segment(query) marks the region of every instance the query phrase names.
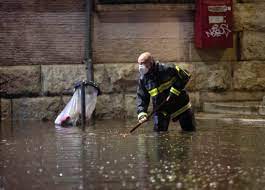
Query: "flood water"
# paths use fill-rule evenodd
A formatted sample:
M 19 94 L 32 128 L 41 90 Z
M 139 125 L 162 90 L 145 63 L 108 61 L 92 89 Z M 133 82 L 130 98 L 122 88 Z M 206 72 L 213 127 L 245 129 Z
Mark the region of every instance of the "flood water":
M 126 136 L 120 135 L 127 132 L 133 127 L 134 122 L 126 121 L 98 121 L 92 126 L 87 127 L 85 131 L 77 127 L 55 127 L 52 123 L 30 122 L 22 122 L 10 124 L 10 122 L 2 123 L 0 138 L 0 190 L 13 189 L 60 189 L 64 190 L 73 189 L 202 189 L 221 189 L 226 190 L 233 189 L 265 189 L 265 128 L 232 126 L 217 126 L 201 124 L 196 132 L 186 133 L 181 132 L 180 127 L 170 126 L 169 132 L 157 133 L 153 132 L 151 124 L 140 127 L 133 134 Z

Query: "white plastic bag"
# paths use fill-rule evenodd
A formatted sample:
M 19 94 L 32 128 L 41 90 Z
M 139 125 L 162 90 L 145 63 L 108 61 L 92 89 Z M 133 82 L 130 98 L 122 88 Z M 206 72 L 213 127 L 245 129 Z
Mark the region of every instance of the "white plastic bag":
M 79 118 L 81 114 L 81 90 L 79 87 L 74 93 L 71 99 L 63 110 L 57 117 L 55 121 L 55 124 L 58 125 L 65 125 L 63 124 L 69 125 L 67 124 L 75 125 Z M 94 110 L 96 105 L 98 91 L 93 87 L 89 86 L 87 87 L 86 88 L 85 100 L 86 106 L 86 118 L 89 120 Z
M 92 87 L 87 87 L 86 90 L 85 100 L 86 104 L 86 118 L 89 119 L 90 119 L 91 116 L 96 106 L 98 91 Z M 80 113 L 81 115 L 81 110 Z M 88 92 L 89 90 L 89 94 Z M 81 92 L 80 93 L 81 95 Z

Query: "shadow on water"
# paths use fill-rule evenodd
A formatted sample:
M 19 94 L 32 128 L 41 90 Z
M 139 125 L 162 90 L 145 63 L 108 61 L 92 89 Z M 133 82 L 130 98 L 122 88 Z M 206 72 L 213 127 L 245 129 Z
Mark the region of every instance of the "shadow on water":
M 199 126 L 197 132 L 187 133 L 180 132 L 180 127 L 170 126 L 169 132 L 157 133 L 153 132 L 151 124 L 143 126 L 124 138 L 121 134 L 129 131 L 133 122 L 125 121 L 98 121 L 84 131 L 77 127 L 56 127 L 51 123 L 31 122 L 15 122 L 11 128 L 11 122 L 3 122 L 0 135 L 0 189 L 132 189 L 262 189 L 265 184 L 265 157 L 264 142 L 265 128 L 248 128 L 225 126 Z

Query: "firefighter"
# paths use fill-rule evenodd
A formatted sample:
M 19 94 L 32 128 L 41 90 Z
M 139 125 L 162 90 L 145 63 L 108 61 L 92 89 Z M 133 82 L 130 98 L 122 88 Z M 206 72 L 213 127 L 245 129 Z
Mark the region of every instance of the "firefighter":
M 137 108 L 138 120 L 141 124 L 147 120 L 147 110 L 149 105 L 150 99 L 152 99 L 153 109 L 156 110 L 159 106 L 159 110 L 155 112 L 153 117 L 154 123 L 154 131 L 167 131 L 171 117 L 173 122 L 179 121 L 182 130 L 187 131 L 192 131 L 196 130 L 194 114 L 192 110 L 191 105 L 188 94 L 184 88 L 190 78 L 190 74 L 185 70 L 177 66 L 172 66 L 168 64 L 163 64 L 158 61 L 155 61 L 152 56 L 149 52 L 145 52 L 140 55 L 138 59 L 139 69 L 140 75 L 138 87 L 137 92 Z

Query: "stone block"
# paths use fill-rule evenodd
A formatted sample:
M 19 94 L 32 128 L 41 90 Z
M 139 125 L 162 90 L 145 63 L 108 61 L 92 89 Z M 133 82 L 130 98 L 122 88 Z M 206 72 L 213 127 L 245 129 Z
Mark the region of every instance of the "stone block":
M 113 87 L 110 81 L 110 78 L 107 73 L 105 66 L 105 64 L 95 64 L 94 67 L 94 79 L 98 84 L 103 94 L 104 93 L 109 93 L 113 91 Z
M 215 48 L 202 49 L 196 48 L 194 42 L 191 42 L 189 45 L 189 50 L 188 48 L 189 56 L 189 61 L 204 62 L 213 61 L 217 62 L 228 61 L 235 61 L 236 59 L 236 44 L 234 39 L 234 47 L 232 48 L 221 49 Z M 185 51 L 187 51 L 186 49 Z M 235 37 L 234 38 L 235 40 Z
M 239 90 L 251 90 L 249 91 L 259 90 L 264 91 L 265 87 L 265 74 L 264 76 L 265 68 L 265 62 L 263 61 L 254 61 L 250 62 L 237 62 L 239 63 L 235 64 L 234 71 L 233 83 L 234 89 Z
M 220 62 L 216 63 L 210 62 L 205 63 L 203 62 L 196 62 L 195 65 L 195 78 L 196 84 L 195 86 L 196 90 L 214 90 L 221 91 L 229 89 L 231 86 L 231 62 Z
M 264 60 L 265 58 L 265 53 L 264 55 L 265 49 L 265 33 L 263 32 L 244 31 L 242 37 L 241 42 L 242 50 L 241 52 L 242 56 L 242 60 Z
M 38 97 L 36 98 L 23 98 L 13 99 L 13 118 L 16 120 L 45 120 L 43 121 L 50 120 L 54 120 L 61 110 L 60 111 L 61 105 L 60 97 Z
M 1 119 L 4 120 L 11 119 L 11 100 L 9 99 L 1 99 L 1 114 L 0 112 L 1 116 Z
M 125 97 L 125 107 L 126 117 L 129 118 L 137 118 L 136 100 L 136 93 L 134 94 L 126 94 Z
M 124 119 L 126 114 L 124 108 L 125 110 L 124 103 L 124 95 L 120 94 L 105 94 L 100 96 L 99 96 L 97 100 L 96 111 L 96 117 L 102 119 L 108 119 L 113 118 Z
M 200 98 L 201 102 L 221 102 L 240 101 L 261 101 L 264 95 L 264 92 L 260 91 L 251 92 L 241 91 L 233 91 L 217 92 L 201 91 L 200 94 Z
M 41 67 L 42 79 L 42 92 L 45 94 L 57 94 L 68 93 L 72 93 L 74 83 L 78 81 L 86 79 L 86 72 L 85 65 L 81 64 L 79 65 L 42 65 Z
M 4 83 L 1 86 L 1 91 L 5 92 L 9 95 L 22 95 L 39 94 L 40 92 L 40 66 L 4 66 L 0 67 L 0 83 Z
M 111 64 L 113 65 L 106 64 L 106 69 L 107 73 L 110 78 L 110 81 L 113 86 L 113 90 L 114 92 L 118 91 L 135 92 L 137 88 L 138 81 L 139 75 L 138 68 L 138 64 L 132 63 L 134 64 Z
M 103 93 L 118 92 L 135 92 L 137 88 L 139 74 L 138 71 L 138 65 L 135 63 L 128 64 L 127 63 L 123 64 L 103 64 L 105 65 L 99 64 L 95 64 L 95 80 L 98 82 Z
M 247 116 L 249 115 L 244 115 L 244 116 L 231 113 L 230 114 L 212 113 L 198 113 L 197 115 L 196 113 L 196 118 L 198 126 L 227 126 L 232 127 L 230 126 L 243 127 L 254 127 L 252 126 L 259 127 L 264 127 L 265 123 L 265 120 L 258 115 L 254 116 L 253 115 Z
M 265 14 L 264 9 L 265 11 L 265 2 L 262 0 L 263 3 L 255 3 L 239 4 L 235 4 L 234 8 L 234 12 L 235 30 L 238 31 L 246 31 L 244 30 L 253 31 L 264 31 L 265 29 L 265 19 L 264 21 Z M 254 0 L 250 0 L 251 2 L 255 2 Z
M 60 98 L 62 99 L 60 100 L 63 106 L 64 106 L 69 102 L 72 97 L 73 96 L 61 96 Z
M 203 110 L 204 112 L 213 113 L 232 114 L 243 115 L 259 115 L 260 102 L 205 102 L 203 105 Z

